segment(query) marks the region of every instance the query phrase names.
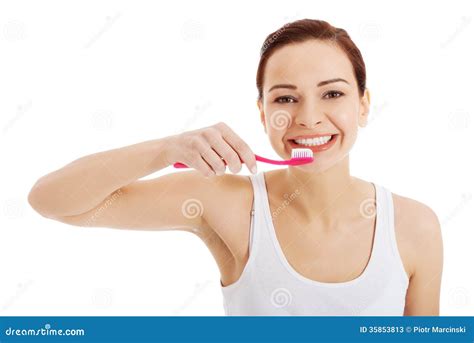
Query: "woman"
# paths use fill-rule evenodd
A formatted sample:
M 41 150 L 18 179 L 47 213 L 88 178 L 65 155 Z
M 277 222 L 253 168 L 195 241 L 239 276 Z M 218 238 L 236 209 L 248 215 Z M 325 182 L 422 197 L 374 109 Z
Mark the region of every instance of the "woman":
M 292 148 L 310 148 L 315 155 L 312 163 L 256 173 L 256 160 L 251 148 L 225 123 L 82 157 L 38 180 L 29 194 L 30 205 L 43 216 L 73 225 L 130 229 L 190 231 L 201 238 L 213 255 L 219 267 L 226 315 L 439 315 L 439 299 L 443 260 L 441 230 L 437 216 L 426 204 L 390 192 L 382 186 L 351 176 L 349 169 L 349 153 L 356 140 L 358 128 L 367 124 L 370 100 L 362 56 L 346 32 L 323 21 L 304 19 L 287 24 L 267 37 L 263 45 L 257 74 L 258 106 L 263 127 L 275 151 L 284 159 L 290 159 Z M 185 163 L 194 170 L 168 174 L 151 180 L 138 180 L 176 162 Z M 243 162 L 253 172 L 250 177 L 225 173 L 226 163 L 233 174 L 241 170 Z

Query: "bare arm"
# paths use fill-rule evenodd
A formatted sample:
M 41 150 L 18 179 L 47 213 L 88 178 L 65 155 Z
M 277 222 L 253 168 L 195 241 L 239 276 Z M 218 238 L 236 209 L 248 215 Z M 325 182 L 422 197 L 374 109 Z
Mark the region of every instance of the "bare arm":
M 443 265 L 443 247 L 440 223 L 435 213 L 427 206 L 420 203 L 416 210 L 417 214 L 413 223 L 414 250 L 416 259 L 414 272 L 410 279 L 410 282 L 406 297 L 404 316 L 439 316 L 440 293 Z
M 219 175 L 225 171 L 224 159 L 232 171 L 240 172 L 242 160 L 251 167 L 256 165 L 255 156 L 247 145 L 224 122 L 212 126 L 172 136 L 85 156 L 39 179 L 30 192 L 28 199 L 32 207 L 44 217 L 79 226 L 96 226 L 116 228 L 155 229 L 179 228 L 185 230 L 191 230 L 198 234 L 210 229 L 207 223 L 208 216 L 222 206 L 210 189 L 217 190 L 218 181 L 207 177 Z M 137 180 L 142 177 L 166 167 L 171 164 L 180 161 L 195 169 L 166 175 L 150 180 Z
M 86 212 L 94 208 L 109 195 L 138 179 L 168 166 L 165 151 L 168 137 L 140 143 L 112 150 L 97 153 L 80 158 L 59 169 L 40 178 L 29 192 L 28 200 L 32 207 L 41 214 L 46 217 L 72 216 Z

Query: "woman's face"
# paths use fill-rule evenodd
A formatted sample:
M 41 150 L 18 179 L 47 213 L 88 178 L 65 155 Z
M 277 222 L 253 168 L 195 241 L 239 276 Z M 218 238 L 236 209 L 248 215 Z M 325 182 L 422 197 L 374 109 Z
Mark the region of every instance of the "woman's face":
M 262 123 L 274 149 L 283 159 L 290 159 L 292 148 L 309 148 L 313 150 L 314 162 L 297 167 L 308 171 L 317 170 L 321 171 L 330 167 L 347 156 L 356 139 L 358 128 L 366 125 L 369 108 L 369 95 L 367 90 L 363 97 L 359 96 L 358 89 L 351 62 L 340 48 L 327 42 L 316 40 L 287 45 L 275 51 L 267 62 L 264 75 L 263 96 L 258 102 Z M 335 134 L 328 149 L 321 151 L 316 148 L 299 145 L 290 139 L 299 136 L 327 134 Z M 339 81 L 325 83 L 324 81 L 339 79 Z

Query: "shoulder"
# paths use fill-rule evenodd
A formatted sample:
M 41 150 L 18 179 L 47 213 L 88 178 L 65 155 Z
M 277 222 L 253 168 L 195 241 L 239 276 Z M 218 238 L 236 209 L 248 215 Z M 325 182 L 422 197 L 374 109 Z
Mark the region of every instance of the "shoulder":
M 225 175 L 212 177 L 206 180 L 207 187 L 204 215 L 207 225 L 223 242 L 231 252 L 233 256 L 239 259 L 245 257 L 247 251 L 250 226 L 250 213 L 253 201 L 253 187 L 249 176 L 230 174 L 223 174 Z
M 411 227 L 412 238 L 418 243 L 428 236 L 434 236 L 440 233 L 440 224 L 438 216 L 433 209 L 426 204 L 414 199 L 410 198 L 394 193 L 392 193 L 393 197 L 395 221 L 396 220 L 405 227 Z
M 442 242 L 441 227 L 439 219 L 434 210 L 426 204 L 417 200 L 394 193 L 392 193 L 393 198 L 396 235 L 402 250 L 404 248 L 410 276 L 414 276 L 415 271 L 426 267 L 425 265 L 437 261 L 442 260 Z
M 443 265 L 443 247 L 441 231 L 441 226 L 437 215 L 429 206 L 419 201 L 395 194 L 393 194 L 395 213 L 395 218 L 397 235 L 402 238 L 401 244 L 404 248 L 411 267 L 409 284 L 406 296 L 404 315 L 439 315 L 439 309 L 440 293 Z
M 222 214 L 224 210 L 234 209 L 238 205 L 240 205 L 247 200 L 252 199 L 253 195 L 251 182 L 249 176 L 230 174 L 225 174 L 221 176 L 217 176 L 206 178 L 197 170 L 192 170 L 190 171 L 182 172 L 183 175 L 187 173 L 187 188 L 199 188 L 200 197 L 203 199 L 207 206 L 207 212 L 211 217 L 217 214 Z
M 251 181 L 249 176 L 230 174 L 223 174 L 225 175 L 208 178 L 206 182 L 206 187 L 209 192 L 208 197 L 213 200 L 213 204 L 218 209 L 225 207 L 228 209 L 234 208 L 238 205 L 243 205 L 243 202 L 247 202 L 253 198 L 253 193 Z

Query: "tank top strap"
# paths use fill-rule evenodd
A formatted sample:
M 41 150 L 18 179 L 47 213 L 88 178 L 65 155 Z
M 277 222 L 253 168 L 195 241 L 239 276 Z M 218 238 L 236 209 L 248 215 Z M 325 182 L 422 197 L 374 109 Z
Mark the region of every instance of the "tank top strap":
M 260 172 L 256 174 L 250 174 L 249 178 L 250 178 L 252 184 L 253 192 L 253 198 L 251 211 L 250 215 L 251 219 L 249 237 L 249 255 L 255 249 L 256 241 L 257 231 L 261 225 L 262 207 L 262 195 L 263 197 L 260 178 L 263 172 Z
M 380 247 L 379 252 L 386 255 L 391 252 L 386 249 L 391 249 L 391 223 L 393 219 L 390 214 L 391 195 L 389 191 L 385 188 L 380 185 L 373 183 L 375 187 L 376 191 L 376 219 L 379 223 L 378 222 L 376 226 L 379 231 L 375 233 L 377 241 L 376 243 L 377 247 Z
M 260 247 L 260 250 L 267 250 L 268 246 L 267 245 L 271 243 L 272 237 L 270 234 L 268 226 L 269 220 L 272 220 L 268 215 L 267 209 L 268 205 L 268 198 L 264 176 L 264 170 L 255 174 L 251 174 L 250 177 L 252 183 L 254 196 L 252 209 L 251 212 L 251 219 L 249 243 L 249 254 L 252 250 L 256 252 L 258 244 L 264 244 L 264 246 Z M 262 240 L 258 238 L 262 236 Z
M 380 245 L 384 247 L 384 252 L 390 256 L 386 258 L 389 258 L 393 260 L 398 267 L 398 270 L 401 272 L 403 281 L 407 283 L 408 277 L 406 273 L 398 246 L 396 238 L 394 209 L 393 196 L 391 191 L 383 186 L 377 185 L 380 196 L 380 205 L 382 208 L 384 224 L 383 229 L 384 231 L 380 233 Z

